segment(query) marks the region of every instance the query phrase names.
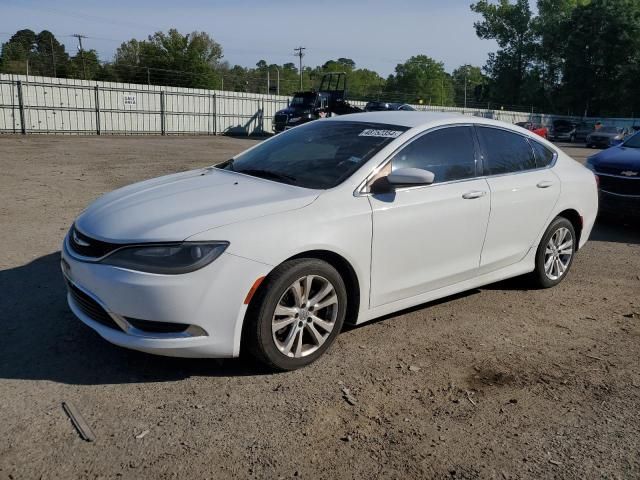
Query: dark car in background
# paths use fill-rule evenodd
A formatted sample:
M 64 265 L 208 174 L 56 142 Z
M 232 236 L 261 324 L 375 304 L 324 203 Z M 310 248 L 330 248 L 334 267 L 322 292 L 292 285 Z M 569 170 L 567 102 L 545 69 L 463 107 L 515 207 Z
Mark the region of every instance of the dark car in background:
M 575 139 L 576 127 L 576 123 L 568 120 L 563 119 L 559 119 L 553 121 L 550 129 L 548 135 L 549 140 L 556 141 L 563 141 L 574 142 L 576 138 Z
M 597 147 L 602 148 L 607 148 L 622 143 L 628 135 L 628 129 L 612 126 L 603 126 L 588 135 L 585 140 L 587 148 Z
M 577 124 L 574 131 L 573 140 L 577 142 L 586 141 L 587 136 L 595 130 L 595 124 L 591 123 L 582 122 L 582 123 Z
M 415 111 L 414 108 L 407 104 L 397 103 L 378 101 L 369 101 L 365 106 L 364 110 L 368 112 L 377 111 Z
M 640 132 L 629 138 L 621 144 L 595 154 L 587 159 L 586 166 L 593 171 L 598 180 L 600 196 L 600 212 L 612 215 L 640 218 Z

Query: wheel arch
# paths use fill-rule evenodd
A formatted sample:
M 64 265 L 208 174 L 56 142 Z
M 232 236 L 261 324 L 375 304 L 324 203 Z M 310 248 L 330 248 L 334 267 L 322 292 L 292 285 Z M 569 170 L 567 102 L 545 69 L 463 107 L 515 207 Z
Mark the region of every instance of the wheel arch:
M 568 208 L 558 213 L 555 218 L 562 217 L 567 219 L 572 225 L 574 229 L 576 236 L 576 250 L 579 250 L 580 241 L 583 228 L 583 220 L 582 216 L 578 212 L 578 211 L 572 208 Z
M 271 272 L 279 265 L 291 260 L 306 258 L 322 260 L 326 262 L 337 270 L 345 283 L 345 286 L 348 293 L 347 298 L 347 307 L 345 323 L 351 324 L 355 324 L 357 319 L 361 301 L 360 288 L 360 283 L 356 271 L 348 260 L 343 256 L 333 251 L 320 249 L 315 249 L 298 253 L 287 258 L 274 267 Z M 252 313 L 255 309 L 267 282 L 262 281 L 253 294 L 246 310 L 243 325 L 247 324 L 246 317 Z M 244 337 L 244 330 L 241 336 Z M 270 273 L 265 278 L 269 278 Z

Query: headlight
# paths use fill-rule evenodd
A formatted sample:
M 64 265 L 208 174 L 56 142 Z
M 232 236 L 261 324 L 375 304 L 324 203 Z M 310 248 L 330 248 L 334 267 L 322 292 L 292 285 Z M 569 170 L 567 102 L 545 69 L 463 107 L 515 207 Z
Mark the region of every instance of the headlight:
M 165 274 L 179 274 L 188 273 L 199 269 L 211 263 L 223 253 L 228 246 L 229 242 L 185 242 L 173 244 L 154 244 L 125 247 L 115 251 L 103 259 L 100 263 L 148 273 Z

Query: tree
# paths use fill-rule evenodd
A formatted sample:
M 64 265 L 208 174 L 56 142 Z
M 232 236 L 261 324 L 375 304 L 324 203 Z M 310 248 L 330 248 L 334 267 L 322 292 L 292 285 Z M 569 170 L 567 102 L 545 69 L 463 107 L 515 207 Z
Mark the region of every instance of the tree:
M 101 79 L 102 73 L 102 68 L 96 51 L 92 49 L 90 50 L 84 50 L 82 53 L 78 51 L 78 54 L 71 58 L 69 68 L 69 76 L 73 78 L 92 80 Z
M 465 102 L 469 106 L 485 101 L 487 78 L 484 76 L 480 67 L 469 65 L 462 65 L 452 72 L 452 79 L 454 91 L 454 102 L 456 106 L 464 106 Z
M 571 27 L 566 33 L 565 58 L 563 72 L 563 90 L 568 108 L 575 112 L 599 115 L 627 112 L 629 115 L 640 107 L 640 95 L 637 88 L 637 76 L 640 69 L 640 4 L 635 0 L 593 0 L 590 2 L 579 6 L 572 11 L 570 22 Z
M 497 52 L 490 55 L 485 69 L 492 79 L 493 94 L 498 96 L 497 100 L 506 101 L 512 104 L 517 105 L 524 103 L 523 86 L 526 80 L 527 73 L 532 65 L 536 48 L 536 33 L 533 27 L 533 17 L 528 0 L 517 0 L 513 3 L 508 0 L 499 0 L 497 4 L 492 3 L 488 0 L 481 0 L 471 5 L 471 9 L 483 17 L 481 21 L 473 23 L 479 38 L 495 40 L 500 48 Z
M 197 88 L 214 88 L 219 87 L 220 81 L 217 69 L 223 56 L 222 47 L 205 32 L 193 32 L 189 34 L 181 34 L 175 29 L 170 29 L 167 33 L 157 32 L 149 36 L 147 40 L 140 41 L 133 39 L 122 44 L 117 50 L 114 58 L 115 70 L 122 77 L 122 81 L 140 81 L 140 77 L 146 78 L 150 83 L 165 84 Z
M 451 105 L 453 101 L 453 87 L 450 76 L 444 71 L 444 64 L 424 55 L 411 56 L 405 63 L 396 65 L 394 75 L 390 75 L 386 82 L 385 91 L 389 99 L 402 102 L 421 103 L 440 105 Z

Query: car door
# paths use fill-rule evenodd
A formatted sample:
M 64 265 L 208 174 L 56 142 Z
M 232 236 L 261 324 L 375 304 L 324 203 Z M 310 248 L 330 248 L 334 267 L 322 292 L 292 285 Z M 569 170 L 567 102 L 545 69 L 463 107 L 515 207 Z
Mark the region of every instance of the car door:
M 400 149 L 381 170 L 387 174 L 398 168 L 421 168 L 435 173 L 434 183 L 426 186 L 398 188 L 391 192 L 369 195 L 373 220 L 371 282 L 371 308 L 414 296 L 470 278 L 477 271 L 489 213 L 488 185 L 485 179 L 477 177 L 477 163 L 476 142 L 472 126 L 450 126 L 427 132 Z
M 560 194 L 560 180 L 549 167 L 555 159 L 554 153 L 540 143 L 514 132 L 488 126 L 477 126 L 476 130 L 481 148 L 484 170 L 491 194 L 491 208 L 488 227 L 481 258 L 481 271 L 490 271 L 516 263 L 522 259 L 534 244 L 550 220 L 550 216 Z

